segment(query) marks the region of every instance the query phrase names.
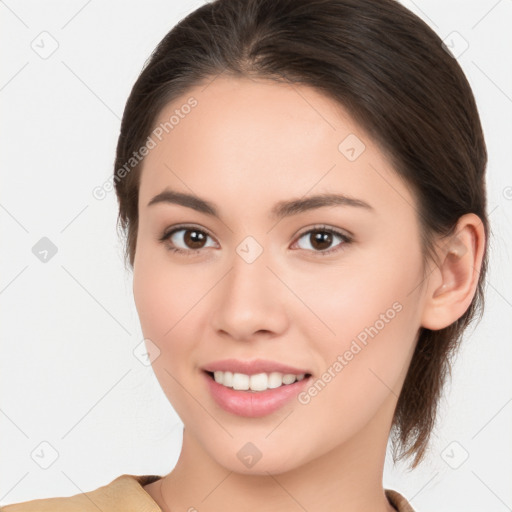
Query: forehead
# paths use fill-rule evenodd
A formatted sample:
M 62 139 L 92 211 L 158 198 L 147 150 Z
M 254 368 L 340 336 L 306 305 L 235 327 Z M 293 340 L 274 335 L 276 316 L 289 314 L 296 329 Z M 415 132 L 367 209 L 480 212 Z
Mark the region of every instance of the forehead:
M 376 208 L 404 203 L 411 205 L 413 201 L 411 194 L 380 149 L 339 104 L 311 87 L 259 79 L 220 77 L 194 87 L 162 109 L 154 125 L 159 136 L 152 135 L 155 145 L 144 159 L 139 194 L 140 205 L 144 207 L 157 194 L 167 187 L 212 199 L 217 204 L 238 199 L 251 209 L 262 207 L 262 198 L 271 198 L 275 201 L 315 193 L 340 192 L 366 200 Z

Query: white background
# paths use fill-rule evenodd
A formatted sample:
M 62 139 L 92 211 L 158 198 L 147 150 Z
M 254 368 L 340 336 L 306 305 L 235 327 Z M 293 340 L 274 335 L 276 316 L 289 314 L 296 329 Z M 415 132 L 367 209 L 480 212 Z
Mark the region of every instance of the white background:
M 0 422 L 0 505 L 38 498 L 74 495 L 106 484 L 121 474 L 166 474 L 173 468 L 180 450 L 182 423 L 163 394 L 150 366 L 145 366 L 132 354 L 142 339 L 131 290 L 131 273 L 123 268 L 123 244 L 116 231 L 117 202 L 114 191 L 101 201 L 92 197 L 92 189 L 111 177 L 120 120 L 129 91 L 154 47 L 179 19 L 201 5 L 202 1 L 115 1 L 81 0 L 49 2 L 7 0 L 0 2 L 2 61 L 0 68 L 0 104 L 2 108 L 0 214 L 1 228 L 0 273 L 1 385 Z M 453 384 L 447 388 L 428 460 L 412 473 L 387 459 L 383 484 L 404 494 L 417 511 L 457 512 L 512 510 L 512 289 L 511 285 L 512 135 L 512 0 L 406 0 L 405 5 L 422 18 L 444 39 L 455 31 L 470 45 L 458 58 L 476 96 L 488 147 L 488 209 L 493 230 L 486 314 L 480 324 L 466 333 L 464 344 L 454 366 Z M 31 250 L 42 237 L 48 237 L 59 251 L 45 264 Z M 46 50 L 58 42 L 56 52 L 43 59 L 33 49 L 43 37 Z M 449 466 L 459 464 L 467 451 L 468 458 L 457 470 Z M 464 41 L 451 37 L 459 51 Z

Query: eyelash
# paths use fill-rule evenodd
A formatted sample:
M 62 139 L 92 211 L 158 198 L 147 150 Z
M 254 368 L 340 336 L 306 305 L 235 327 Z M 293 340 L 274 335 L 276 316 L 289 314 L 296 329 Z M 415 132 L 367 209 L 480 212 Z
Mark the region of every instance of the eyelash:
M 338 252 L 344 250 L 344 246 L 352 242 L 352 238 L 337 230 L 323 225 L 317 225 L 304 232 L 299 235 L 297 240 L 299 240 L 306 235 L 316 231 L 321 232 L 326 232 L 341 238 L 343 242 L 333 249 L 322 251 L 311 251 L 321 256 L 327 256 Z M 213 238 L 208 232 L 193 225 L 179 225 L 173 227 L 171 231 L 167 231 L 157 240 L 162 243 L 166 243 L 176 232 L 192 230 L 206 235 Z M 200 252 L 203 249 L 189 250 L 181 249 L 167 244 L 166 249 L 174 253 L 177 253 L 188 257 L 193 256 Z

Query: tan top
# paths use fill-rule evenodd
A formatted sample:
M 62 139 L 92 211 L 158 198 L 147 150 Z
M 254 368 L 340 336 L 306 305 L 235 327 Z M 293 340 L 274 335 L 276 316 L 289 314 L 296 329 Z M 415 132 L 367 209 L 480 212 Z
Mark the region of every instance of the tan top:
M 142 487 L 163 477 L 156 475 L 137 475 L 123 474 L 106 485 L 95 490 L 68 497 L 60 497 L 27 501 L 0 507 L 0 512 L 96 512 L 100 511 L 105 512 L 162 512 L 161 508 Z M 384 489 L 386 496 L 391 505 L 399 512 L 415 512 L 407 500 L 395 490 Z

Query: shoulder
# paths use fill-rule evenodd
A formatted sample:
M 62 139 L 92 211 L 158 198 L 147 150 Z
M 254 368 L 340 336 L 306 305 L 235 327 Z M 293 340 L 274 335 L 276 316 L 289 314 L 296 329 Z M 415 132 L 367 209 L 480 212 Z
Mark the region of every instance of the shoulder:
M 415 512 L 411 505 L 403 495 L 396 491 L 391 489 L 385 489 L 385 494 L 390 504 L 399 512 Z
M 0 507 L 0 512 L 99 512 L 122 512 L 138 511 L 151 512 L 162 512 L 156 503 L 142 487 L 162 477 L 157 475 L 137 475 L 123 474 L 105 485 L 94 490 L 67 497 L 59 497 L 43 499 L 38 499 L 7 505 Z

